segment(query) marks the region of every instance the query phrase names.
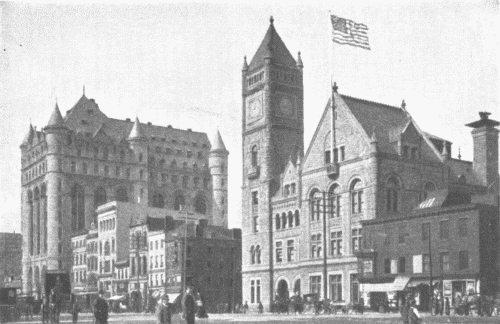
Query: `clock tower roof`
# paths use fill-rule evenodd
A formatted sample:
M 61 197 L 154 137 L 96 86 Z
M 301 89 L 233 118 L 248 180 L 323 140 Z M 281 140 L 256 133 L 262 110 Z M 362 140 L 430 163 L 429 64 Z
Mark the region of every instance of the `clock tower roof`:
M 277 64 L 284 65 L 296 68 L 297 64 L 295 60 L 289 51 L 274 27 L 274 20 L 272 16 L 270 20 L 270 25 L 256 53 L 250 63 L 248 70 L 251 71 L 265 64 L 265 59 L 270 58 L 272 62 Z

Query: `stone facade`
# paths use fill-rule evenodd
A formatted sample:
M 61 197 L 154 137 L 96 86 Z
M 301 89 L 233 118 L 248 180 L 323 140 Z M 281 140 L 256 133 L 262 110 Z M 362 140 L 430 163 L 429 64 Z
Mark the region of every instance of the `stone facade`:
M 13 281 L 20 281 L 21 277 L 20 275 L 22 268 L 21 264 L 22 256 L 22 235 L 18 233 L 0 233 L 0 288 L 6 287 L 5 283 L 13 283 Z
M 41 281 L 45 270 L 70 270 L 72 265 L 71 236 L 86 233 L 96 221 L 96 207 L 111 201 L 133 202 L 145 206 L 178 210 L 185 205 L 191 205 L 199 214 L 206 214 L 212 224 L 227 226 L 227 210 L 221 209 L 219 204 L 223 196 L 227 202 L 227 190 L 214 190 L 211 169 L 218 172 L 214 177 L 220 186 L 220 179 L 227 179 L 227 168 L 221 169 L 220 165 L 227 165 L 227 152 L 217 147 L 215 152 L 210 152 L 211 145 L 205 133 L 154 125 L 150 123 L 142 124 L 137 120 L 119 120 L 107 117 L 100 109 L 94 99 L 90 99 L 84 94 L 63 118 L 57 104 L 45 128 L 38 130 L 31 126 L 21 145 L 22 163 L 21 177 L 22 181 L 21 207 L 23 244 L 23 291 L 29 294 L 42 291 L 34 284 Z M 218 199 L 217 205 L 213 201 L 214 197 Z M 214 214 L 213 206 L 217 207 Z
M 268 306 L 274 298 L 291 296 L 294 292 L 307 293 L 318 293 L 320 297 L 345 302 L 358 302 L 359 296 L 357 253 L 363 246 L 362 220 L 389 218 L 397 214 L 410 212 L 433 191 L 454 187 L 473 193 L 485 192 L 485 181 L 492 183 L 498 176 L 498 159 L 482 157 L 473 163 L 451 158 L 452 143 L 422 131 L 406 109 L 405 101 L 397 107 L 341 95 L 335 85 L 309 146 L 304 151 L 303 138 L 303 64 L 300 55 L 295 61 L 277 33 L 272 20 L 263 41 L 249 65 L 245 58 L 242 75 L 242 141 L 243 145 L 242 228 L 242 266 L 243 300 L 255 308 L 259 301 Z M 498 137 L 486 135 L 490 154 L 498 154 Z M 478 172 L 479 168 L 489 170 L 496 161 L 497 171 Z M 498 133 L 490 124 L 487 134 Z M 485 146 L 475 137 L 475 145 Z M 480 167 L 483 162 L 489 167 Z

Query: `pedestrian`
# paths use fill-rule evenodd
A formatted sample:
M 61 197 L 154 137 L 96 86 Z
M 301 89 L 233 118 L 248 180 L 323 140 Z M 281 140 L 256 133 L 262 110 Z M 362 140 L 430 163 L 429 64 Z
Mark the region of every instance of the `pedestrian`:
M 454 310 L 456 315 L 462 315 L 461 307 L 462 303 L 462 299 L 460 293 L 457 292 L 455 299 Z
M 72 317 L 72 321 L 73 323 L 77 323 L 78 319 L 78 314 L 80 311 L 79 305 L 78 304 L 76 300 L 76 298 L 73 302 L 72 309 L 71 308 Z
M 195 322 L 195 300 L 192 293 L 192 287 L 188 286 L 186 290 L 186 292 L 182 300 L 183 314 L 183 319 L 185 319 L 186 323 L 189 324 L 194 324 Z
M 400 311 L 403 324 L 408 324 L 409 322 L 409 310 L 411 305 L 410 304 L 410 298 L 406 298 L 406 300 L 402 303 Z
M 450 300 L 447 296 L 445 299 L 445 306 L 444 304 L 445 309 L 445 313 L 448 317 L 450 314 Z
M 243 314 L 246 314 L 249 308 L 247 301 L 245 301 L 245 304 L 243 306 Z
M 364 312 L 364 299 L 362 296 L 359 300 L 359 312 L 362 316 Z
M 49 304 L 47 296 L 43 296 L 42 300 L 41 311 L 42 323 L 44 324 L 49 323 Z
M 95 324 L 107 324 L 108 322 L 108 304 L 104 298 L 104 292 L 102 289 L 100 292 L 99 290 L 99 295 L 96 299 L 93 306 L 93 310 L 95 319 Z
M 416 306 L 416 301 L 412 299 L 410 303 L 410 305 L 408 317 L 409 320 L 408 321 L 409 324 L 418 324 L 422 323 L 422 320 L 420 315 Z
M 263 306 L 261 302 L 262 301 L 259 301 L 258 306 L 258 310 L 259 314 L 262 314 L 263 312 Z
M 197 311 L 197 315 L 195 315 L 199 318 L 208 318 L 208 315 L 206 311 L 205 305 L 205 301 L 203 296 L 198 292 L 195 299 L 196 299 Z M 228 308 L 230 308 L 230 305 L 228 305 Z
M 438 311 L 439 315 L 441 315 L 442 317 L 444 310 L 444 301 L 443 296 L 440 295 L 438 301 Z
M 169 303 L 169 298 L 167 294 L 164 294 L 157 304 L 156 309 L 157 324 L 171 324 L 172 310 L 171 306 Z

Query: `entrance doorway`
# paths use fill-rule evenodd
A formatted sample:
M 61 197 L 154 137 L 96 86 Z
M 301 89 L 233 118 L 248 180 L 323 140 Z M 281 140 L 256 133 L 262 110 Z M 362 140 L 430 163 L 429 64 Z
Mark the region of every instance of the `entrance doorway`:
M 280 299 L 285 299 L 289 298 L 288 283 L 283 279 L 279 281 L 278 286 L 277 292 Z

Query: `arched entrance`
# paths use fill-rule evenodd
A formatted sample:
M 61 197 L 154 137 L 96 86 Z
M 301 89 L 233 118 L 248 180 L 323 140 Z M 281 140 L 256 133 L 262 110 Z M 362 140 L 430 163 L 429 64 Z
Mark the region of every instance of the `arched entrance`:
M 278 284 L 277 292 L 279 299 L 285 299 L 289 298 L 288 283 L 286 282 L 287 281 L 283 279 L 279 281 Z

